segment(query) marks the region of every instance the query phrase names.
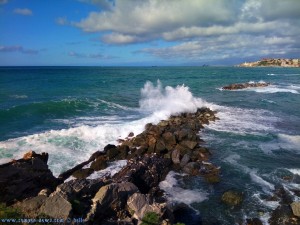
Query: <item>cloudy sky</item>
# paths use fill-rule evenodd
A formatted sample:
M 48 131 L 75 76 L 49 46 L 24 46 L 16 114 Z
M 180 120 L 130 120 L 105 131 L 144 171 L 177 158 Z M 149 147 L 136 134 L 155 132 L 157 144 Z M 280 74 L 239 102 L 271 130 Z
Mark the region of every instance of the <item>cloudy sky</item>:
M 300 0 L 51 0 L 47 1 L 35 0 L 0 0 L 0 66 L 11 65 L 84 65 L 107 66 L 196 65 L 208 64 L 213 65 L 232 65 L 246 61 L 257 60 L 263 57 L 273 57 L 300 58 Z

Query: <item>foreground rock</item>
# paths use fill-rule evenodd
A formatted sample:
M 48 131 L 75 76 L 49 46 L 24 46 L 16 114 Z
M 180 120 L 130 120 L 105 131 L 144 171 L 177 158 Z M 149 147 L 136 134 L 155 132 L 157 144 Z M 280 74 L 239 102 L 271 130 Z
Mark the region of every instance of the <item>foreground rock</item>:
M 235 90 L 249 88 L 266 87 L 270 85 L 270 83 L 262 82 L 250 82 L 246 83 L 239 83 L 231 84 L 227 86 L 222 87 L 223 90 Z
M 13 204 L 14 202 L 22 200 L 26 198 L 35 196 L 43 189 L 48 189 L 53 191 L 60 182 L 60 180 L 54 177 L 52 173 L 49 169 L 47 164 L 48 158 L 48 153 L 37 154 L 32 151 L 25 154 L 23 158 L 18 160 L 14 160 L 6 164 L 0 165 L 0 202 L 4 202 L 9 205 Z
M 67 218 L 82 218 L 86 224 L 123 224 L 134 225 L 141 222 L 146 213 L 157 213 L 160 223 L 169 224 L 174 223 L 173 209 L 169 207 L 163 193 L 159 188 L 159 183 L 164 180 L 170 170 L 180 171 L 193 176 L 202 176 L 207 182 L 214 183 L 219 182 L 219 168 L 208 162 L 211 154 L 208 149 L 202 146 L 203 142 L 198 134 L 205 124 L 217 119 L 214 112 L 206 108 L 202 108 L 193 113 L 184 113 L 174 116 L 157 124 L 146 124 L 144 132 L 135 136 L 131 132 L 126 139 L 120 141 L 118 146 L 109 144 L 101 151 L 97 151 L 86 161 L 59 175 L 58 179 L 53 176 L 47 165 L 47 155 L 38 155 L 34 153 L 25 154 L 24 159 L 0 166 L 2 180 L 6 181 L 1 184 L 1 202 L 12 204 L 16 202 L 13 206 L 21 210 L 24 215 L 29 218 L 34 218 L 40 215 L 44 215 L 51 218 L 63 218 L 66 223 Z M 128 159 L 127 165 L 120 171 L 112 177 L 107 176 L 103 178 L 91 180 L 86 178 L 93 173 L 106 168 L 112 161 Z M 65 182 L 72 176 L 78 179 Z

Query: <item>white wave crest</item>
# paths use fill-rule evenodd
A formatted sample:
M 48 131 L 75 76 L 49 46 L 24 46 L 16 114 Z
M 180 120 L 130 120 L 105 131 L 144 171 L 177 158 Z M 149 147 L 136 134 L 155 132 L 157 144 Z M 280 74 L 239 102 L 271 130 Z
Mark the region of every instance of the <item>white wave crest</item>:
M 52 130 L 37 134 L 21 137 L 0 142 L 0 155 L 9 155 L 5 152 L 9 152 L 10 157 L 17 159 L 21 157 L 27 151 L 32 150 L 38 153 L 45 152 L 49 152 L 49 165 L 54 174 L 57 175 L 66 170 L 71 168 L 75 165 L 88 159 L 92 153 L 98 150 L 102 150 L 107 144 L 117 144 L 118 138 L 125 138 L 131 132 L 137 134 L 142 132 L 147 123 L 157 123 L 161 120 L 166 119 L 171 115 L 183 112 L 189 112 L 194 111 L 199 107 L 206 105 L 202 99 L 194 97 L 187 87 L 183 86 L 178 86 L 174 88 L 168 86 L 163 89 L 159 80 L 156 87 L 148 81 L 141 90 L 142 97 L 139 109 L 135 109 L 124 107 L 118 104 L 99 101 L 106 104 L 119 108 L 127 110 L 134 110 L 138 113 L 142 114 L 143 118 L 138 119 L 135 117 L 132 118 L 111 116 L 102 118 L 98 117 L 99 121 L 95 122 L 95 120 L 88 118 L 79 118 L 76 124 L 76 118 L 72 121 L 64 120 L 61 122 L 68 123 L 72 122 L 72 128 L 59 130 Z M 0 161 L 0 163 L 4 163 L 12 159 L 3 157 Z

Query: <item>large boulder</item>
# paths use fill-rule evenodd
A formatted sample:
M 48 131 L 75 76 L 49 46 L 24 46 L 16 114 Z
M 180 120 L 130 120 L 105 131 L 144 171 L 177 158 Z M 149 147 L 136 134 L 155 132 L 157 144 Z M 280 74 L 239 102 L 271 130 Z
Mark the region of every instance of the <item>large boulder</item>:
M 290 205 L 292 209 L 292 211 L 295 216 L 300 217 L 300 202 L 294 202 L 290 204 Z
M 38 154 L 34 152 L 29 153 L 24 155 L 23 159 L 17 160 L 1 165 L 0 166 L 0 202 L 4 202 L 9 205 L 19 200 L 23 200 L 23 199 L 36 196 L 41 190 L 47 188 L 53 191 L 61 181 L 53 176 L 52 172 L 49 169 L 47 163 L 48 157 L 47 153 Z
M 111 184 L 101 187 L 92 200 L 92 207 L 90 211 L 87 216 L 86 220 L 92 221 L 96 224 L 106 218 L 115 217 L 124 209 L 127 201 L 130 196 L 139 191 L 137 187 L 133 183 L 127 182 L 121 183 L 115 183 Z
M 138 219 L 136 220 L 141 221 L 144 217 L 146 213 L 153 212 L 157 214 L 161 217 L 162 217 L 166 210 L 166 203 L 159 204 L 159 203 L 152 202 L 152 201 L 148 195 L 146 195 L 139 193 L 134 193 L 127 201 L 127 205 L 129 209 L 129 212 L 132 214 L 133 218 Z

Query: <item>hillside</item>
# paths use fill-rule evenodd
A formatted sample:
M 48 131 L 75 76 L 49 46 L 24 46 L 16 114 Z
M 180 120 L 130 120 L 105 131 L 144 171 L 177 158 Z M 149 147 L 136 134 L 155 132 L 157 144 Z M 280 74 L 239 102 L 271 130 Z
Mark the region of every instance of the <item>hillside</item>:
M 236 66 L 240 67 L 300 67 L 300 59 L 284 59 L 280 58 L 278 59 L 268 58 L 264 58 L 264 59 L 254 62 L 245 62 Z

